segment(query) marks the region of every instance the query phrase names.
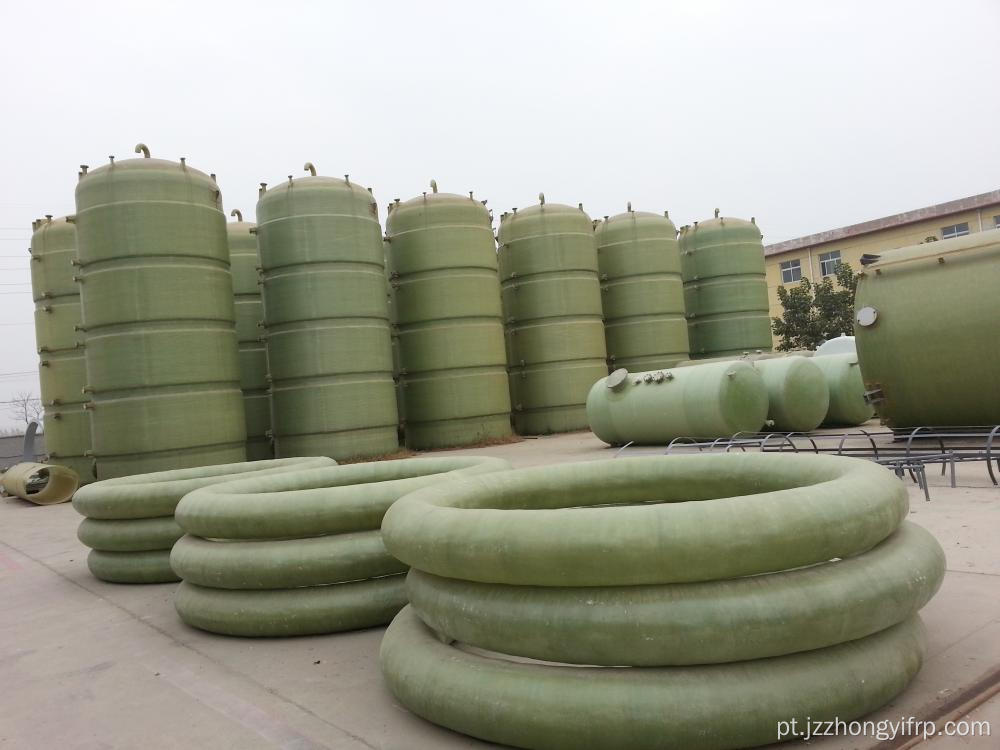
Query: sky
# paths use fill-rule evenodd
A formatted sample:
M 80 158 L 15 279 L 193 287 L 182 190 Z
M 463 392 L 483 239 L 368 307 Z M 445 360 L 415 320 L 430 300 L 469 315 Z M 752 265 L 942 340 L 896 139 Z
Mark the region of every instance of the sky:
M 343 175 L 372 188 L 380 205 L 421 194 L 433 177 L 446 192 L 474 192 L 497 212 L 532 204 L 543 190 L 549 203 L 583 204 L 592 217 L 621 213 L 629 200 L 636 210 L 669 211 L 677 226 L 711 216 L 717 206 L 726 215 L 756 219 L 769 243 L 1000 188 L 1000 93 L 1000 4 L 999 0 L 906 1 L 696 0 L 649 2 L 437 2 L 252 2 L 49 2 L 1 4 L 0 11 L 0 161 L 4 177 L 0 193 L 0 402 L 21 390 L 38 391 L 27 252 L 32 218 L 72 213 L 78 166 L 131 157 L 135 142 L 147 142 L 154 157 L 176 159 L 217 175 L 227 212 L 237 207 L 252 221 L 259 182 L 278 183 L 312 160 L 320 174 Z M 0 428 L 12 425 L 0 403 Z

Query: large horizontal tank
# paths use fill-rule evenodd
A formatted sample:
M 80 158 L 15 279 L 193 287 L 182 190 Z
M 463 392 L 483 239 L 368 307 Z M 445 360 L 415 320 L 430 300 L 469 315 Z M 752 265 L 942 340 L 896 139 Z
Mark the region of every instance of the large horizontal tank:
M 683 227 L 680 234 L 680 246 L 685 295 L 685 306 L 689 323 L 690 348 L 693 358 L 718 357 L 758 349 L 770 352 L 772 345 L 762 235 L 753 218 L 749 221 L 721 216 L 716 208 L 715 218 Z
M 591 220 L 581 207 L 545 203 L 543 194 L 538 205 L 502 215 L 498 236 L 500 273 L 515 432 L 528 435 L 564 432 L 587 428 L 586 401 L 590 385 L 607 374 L 606 356 L 596 247 Z
M 630 203 L 627 212 L 602 220 L 595 228 L 605 324 L 605 334 L 609 365 L 639 371 L 671 366 L 688 357 L 688 326 L 685 318 L 684 295 L 676 228 L 667 215 L 633 211 Z
M 226 223 L 234 292 L 236 329 L 239 345 L 240 384 L 242 392 L 247 431 L 246 451 L 249 462 L 274 458 L 270 440 L 270 404 L 266 350 L 263 340 L 261 325 L 264 317 L 258 278 L 259 258 L 256 238 L 252 232 L 255 224 L 243 220 L 242 213 L 238 208 L 229 213 L 238 220 Z
M 1000 350 L 998 331 L 1000 316 L 1000 231 L 987 231 L 885 252 L 862 272 L 855 295 L 855 337 L 863 377 L 881 419 L 890 427 L 993 425 L 1000 423 Z
M 510 408 L 496 247 L 489 210 L 471 194 L 465 196 L 438 192 L 436 182 L 431 181 L 432 193 L 390 205 L 386 223 L 387 260 L 389 266 L 395 331 L 398 343 L 399 381 L 405 397 L 402 401 L 406 446 L 416 449 L 430 449 L 473 444 L 511 436 Z
M 76 189 L 76 218 L 88 388 L 92 395 L 92 441 L 99 479 L 164 470 L 243 461 L 245 457 L 245 422 L 240 388 L 231 272 L 221 194 L 213 177 L 187 166 L 183 157 L 179 163 L 150 158 L 148 149 L 141 143 L 135 149 L 143 158 L 112 162 L 82 175 Z
M 678 437 L 717 438 L 745 431 L 754 432 L 763 428 L 768 412 L 768 393 L 765 381 L 751 363 L 736 360 L 649 372 L 631 373 L 621 368 L 594 383 L 588 395 L 586 410 L 590 427 L 597 437 L 613 446 L 628 443 L 663 445 Z
M 40 395 L 44 411 L 45 442 L 49 460 L 72 469 L 84 483 L 93 479 L 93 459 L 88 456 L 91 446 L 89 413 L 84 404 L 88 400 L 83 391 L 86 384 L 86 376 L 81 319 L 80 290 L 75 280 L 77 259 L 74 217 L 53 218 L 47 215 L 44 220 L 34 221 L 31 242 L 31 279 L 35 310 L 35 332 L 39 358 Z
M 829 390 L 829 404 L 827 414 L 823 421 L 824 426 L 858 426 L 871 419 L 875 412 L 866 399 L 864 383 L 857 354 L 848 353 L 814 357 L 810 360 L 821 369 L 826 379 Z
M 268 361 L 271 376 L 272 424 L 276 456 L 325 455 L 339 460 L 388 454 L 397 451 L 397 413 L 394 389 L 383 246 L 376 202 L 371 191 L 344 178 L 316 176 L 314 165 L 304 165 L 310 176 L 289 180 L 267 190 L 262 186 L 256 212 L 258 245 L 263 273 L 263 295 Z

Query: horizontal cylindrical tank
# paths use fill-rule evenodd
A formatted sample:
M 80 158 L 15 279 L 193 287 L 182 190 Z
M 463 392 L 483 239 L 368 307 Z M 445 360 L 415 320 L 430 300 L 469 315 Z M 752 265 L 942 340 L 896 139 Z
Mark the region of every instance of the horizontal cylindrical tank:
M 181 163 L 149 158 L 148 149 L 141 143 L 135 149 L 145 157 L 110 163 L 82 175 L 76 189 L 76 218 L 88 388 L 92 394 L 92 441 L 99 479 L 171 469 L 244 461 L 245 455 L 245 421 L 240 388 L 231 273 L 221 195 L 214 178 Z
M 268 363 L 271 377 L 272 425 L 276 456 L 325 455 L 339 460 L 393 453 L 397 450 L 397 414 L 394 390 L 383 247 L 376 202 L 370 191 L 344 178 L 316 176 L 313 165 L 305 165 L 311 176 L 293 179 L 266 190 L 263 185 L 257 207 L 257 236 L 263 275 L 263 295 Z
M 826 379 L 829 390 L 829 403 L 827 415 L 823 421 L 823 426 L 858 426 L 871 419 L 875 412 L 873 408 L 866 400 L 864 383 L 857 354 L 835 354 L 826 356 L 814 357 L 810 360 L 821 369 Z
M 753 362 L 753 366 L 762 376 L 768 392 L 768 428 L 779 432 L 804 432 L 816 429 L 826 418 L 829 406 L 830 394 L 824 372 L 813 363 L 813 359 L 800 356 L 762 358 Z
M 744 431 L 756 432 L 764 426 L 768 411 L 768 392 L 764 379 L 751 363 L 739 361 L 727 361 L 651 372 L 633 373 L 620 369 L 597 381 L 590 390 L 585 408 L 591 429 L 598 438 L 612 445 L 629 444 L 664 444 L 678 437 L 717 438 Z
M 627 212 L 602 220 L 595 228 L 605 324 L 605 334 L 609 366 L 639 371 L 668 367 L 688 357 L 688 330 L 684 306 L 684 293 L 676 229 L 665 211 L 664 215 L 632 211 L 630 203 Z
M 864 269 L 857 287 L 855 302 L 855 335 L 861 371 L 882 421 L 891 427 L 993 425 L 1000 422 L 1000 348 L 996 344 L 1000 305 L 1000 231 L 984 231 L 972 235 L 883 252 L 877 261 Z
M 725 357 L 700 360 L 688 360 L 675 365 L 682 368 L 708 363 L 730 361 L 743 361 L 751 363 L 761 374 L 767 387 L 769 405 L 767 422 L 768 429 L 781 432 L 803 432 L 813 430 L 823 423 L 828 411 L 830 395 L 826 377 L 821 369 L 811 364 L 812 352 L 801 352 L 775 353 L 757 351 L 753 353 L 747 352 L 738 357 Z
M 246 451 L 249 462 L 274 458 L 270 440 L 270 399 L 268 391 L 268 374 L 266 352 L 261 325 L 264 319 L 258 276 L 259 260 L 256 237 L 252 233 L 253 223 L 244 221 L 240 210 L 234 209 L 230 215 L 237 217 L 237 221 L 226 223 L 234 294 L 236 330 L 239 348 L 240 385 L 242 390 L 247 432 Z
M 857 350 L 854 336 L 841 335 L 830 339 L 819 345 L 815 351 L 815 356 L 825 356 L 835 354 L 856 353 Z
M 539 205 L 503 214 L 498 234 L 501 287 L 506 331 L 510 389 L 515 431 L 521 434 L 545 434 L 587 428 L 586 397 L 593 382 L 607 374 L 606 356 L 596 247 L 591 220 L 581 207 L 545 203 L 542 195 Z
M 77 259 L 75 217 L 47 218 L 34 222 L 31 243 L 31 272 L 32 292 L 35 303 L 35 333 L 39 358 L 40 397 L 44 410 L 45 441 L 49 459 L 73 470 L 83 483 L 93 480 L 93 459 L 88 456 L 91 445 L 89 411 L 84 407 L 88 399 L 83 390 L 86 384 L 86 376 L 79 287 L 75 280 Z
M 693 358 L 716 357 L 757 349 L 769 351 L 772 346 L 762 235 L 755 222 L 720 216 L 717 208 L 715 218 L 683 227 L 680 234 L 680 246 L 686 308 L 689 325 L 690 348 Z
M 401 203 L 390 204 L 386 224 L 386 240 L 399 368 L 406 446 L 416 449 L 430 449 L 473 444 L 511 436 L 510 405 L 496 250 L 490 215 L 484 204 L 473 197 L 437 192 L 436 182 L 431 182 L 432 192 Z

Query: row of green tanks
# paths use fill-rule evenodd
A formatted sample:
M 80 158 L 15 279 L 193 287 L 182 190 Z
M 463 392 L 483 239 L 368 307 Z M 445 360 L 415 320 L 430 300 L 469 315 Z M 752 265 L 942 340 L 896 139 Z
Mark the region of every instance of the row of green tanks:
M 625 213 L 592 222 L 581 206 L 547 204 L 542 194 L 538 205 L 502 214 L 498 237 L 501 281 L 514 426 L 519 434 L 538 434 L 586 428 L 586 404 L 589 388 L 611 369 L 623 368 L 638 371 L 670 367 L 683 360 L 738 354 L 748 350 L 770 351 L 771 341 L 761 233 L 754 222 L 718 216 L 678 232 L 668 215 L 633 211 L 630 203 Z
M 82 331 L 87 373 L 79 412 L 91 411 L 91 446 L 78 450 L 96 457 L 100 477 L 250 458 L 318 454 L 343 459 L 391 454 L 398 449 L 400 423 L 408 448 L 429 449 L 508 439 L 512 423 L 519 434 L 541 434 L 586 428 L 586 392 L 612 366 L 668 366 L 689 356 L 682 289 L 684 244 L 667 216 L 631 211 L 594 224 L 581 207 L 546 204 L 504 214 L 495 239 L 491 212 L 475 197 L 436 192 L 390 204 L 384 240 L 373 193 L 348 178 L 319 177 L 310 163 L 305 176 L 260 190 L 256 225 L 238 218 L 226 226 L 216 179 L 181 162 L 153 159 L 140 143 L 141 157 L 82 172 L 77 194 Z

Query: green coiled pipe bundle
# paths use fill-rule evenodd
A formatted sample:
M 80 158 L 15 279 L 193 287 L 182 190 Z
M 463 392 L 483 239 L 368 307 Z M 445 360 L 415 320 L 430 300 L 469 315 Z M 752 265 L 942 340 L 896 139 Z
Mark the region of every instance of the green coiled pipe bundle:
M 917 611 L 935 594 L 944 574 L 944 553 L 929 532 L 904 520 L 909 506 L 904 486 L 884 468 L 860 459 L 824 456 L 724 454 L 635 458 L 535 468 L 473 478 L 415 492 L 394 505 L 383 520 L 383 538 L 389 553 L 411 566 L 406 586 L 410 604 L 390 625 L 381 648 L 381 668 L 392 692 L 408 709 L 436 723 L 490 741 L 526 748 L 741 748 L 776 742 L 778 721 L 832 718 L 853 719 L 879 708 L 904 689 L 921 666 L 925 644 Z M 454 642 L 494 653 L 472 652 Z
M 336 465 L 335 460 L 324 457 L 306 457 L 205 466 L 107 479 L 83 487 L 73 496 L 73 506 L 85 518 L 76 532 L 81 542 L 91 548 L 87 561 L 91 574 L 102 580 L 118 583 L 159 583 L 179 580 L 169 563 L 171 547 L 184 534 L 174 517 L 175 508 L 184 495 L 196 489 L 250 474 L 261 475 L 297 471 L 314 467 Z
M 387 624 L 406 603 L 405 576 L 408 567 L 386 552 L 379 529 L 384 514 L 397 499 L 413 491 L 463 477 L 508 469 L 508 462 L 490 457 L 461 457 L 408 459 L 319 468 L 293 474 L 255 477 L 201 489 L 185 496 L 178 506 L 176 520 L 186 534 L 174 545 L 170 560 L 172 568 L 184 581 L 176 593 L 175 608 L 187 624 L 219 634 L 242 636 L 292 636 L 335 632 Z

